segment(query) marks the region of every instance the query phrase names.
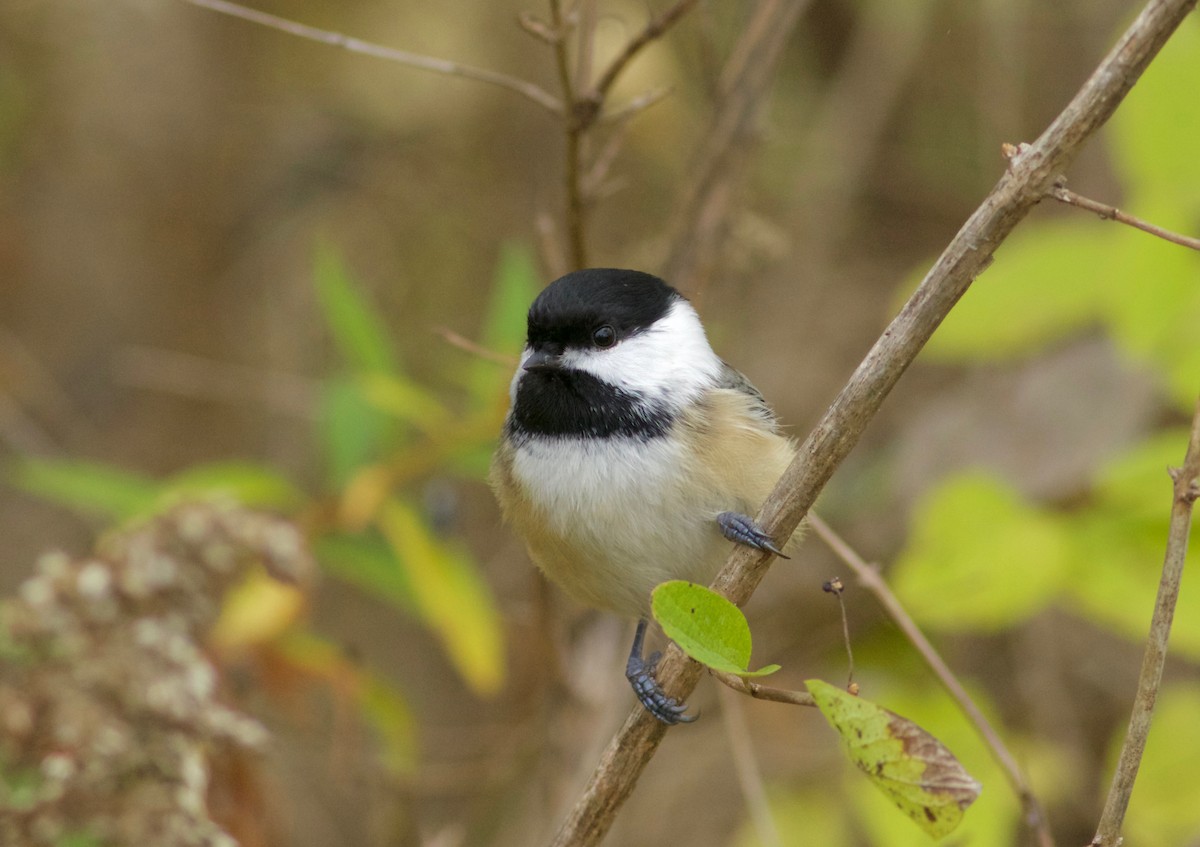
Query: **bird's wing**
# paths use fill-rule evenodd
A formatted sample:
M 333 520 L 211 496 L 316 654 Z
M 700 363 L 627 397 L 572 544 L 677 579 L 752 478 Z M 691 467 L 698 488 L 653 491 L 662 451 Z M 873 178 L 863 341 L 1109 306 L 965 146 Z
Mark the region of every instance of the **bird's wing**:
M 769 424 L 773 432 L 778 429 L 778 418 L 762 394 L 749 380 L 746 376 L 722 360 L 722 368 L 718 382 L 718 387 L 739 392 L 752 400 L 754 411 L 761 415 L 762 419 Z

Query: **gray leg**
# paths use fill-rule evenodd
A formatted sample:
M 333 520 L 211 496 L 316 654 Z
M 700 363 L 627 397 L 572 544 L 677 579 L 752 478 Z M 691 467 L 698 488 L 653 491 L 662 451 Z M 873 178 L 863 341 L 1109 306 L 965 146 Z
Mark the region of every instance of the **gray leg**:
M 716 519 L 719 527 L 726 538 L 737 543 L 770 552 L 784 559 L 791 558 L 784 554 L 765 531 L 751 518 L 738 512 L 727 511 L 719 514 Z
M 642 705 L 658 720 L 669 725 L 694 721 L 699 715 L 686 715 L 687 705 L 669 696 L 662 690 L 654 676 L 655 667 L 661 656 L 656 652 L 646 659 L 642 659 L 643 643 L 648 622 L 646 618 L 641 618 L 638 624 L 635 637 L 627 663 L 626 675 L 636 696 Z

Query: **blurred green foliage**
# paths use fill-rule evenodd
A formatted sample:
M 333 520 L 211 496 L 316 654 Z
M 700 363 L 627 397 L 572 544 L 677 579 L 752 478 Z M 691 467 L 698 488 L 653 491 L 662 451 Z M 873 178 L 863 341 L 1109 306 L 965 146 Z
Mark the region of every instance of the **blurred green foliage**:
M 499 614 L 470 550 L 419 506 L 424 485 L 437 475 L 452 474 L 483 478 L 506 405 L 510 369 L 480 356 L 448 352 L 445 385 L 429 388 L 409 376 L 390 341 L 389 331 L 337 249 L 323 242 L 316 248 L 313 266 L 316 300 L 337 354 L 335 367 L 321 381 L 313 447 L 320 455 L 325 478 L 317 483 L 293 480 L 265 462 L 230 460 L 196 465 L 164 479 L 155 479 L 106 464 L 73 459 L 22 458 L 5 467 L 4 478 L 13 486 L 76 510 L 120 522 L 143 517 L 183 499 L 225 497 L 292 516 L 304 527 L 326 574 L 351 584 L 421 622 L 439 641 L 465 683 L 480 696 L 495 695 L 505 680 L 504 636 Z M 378 676 L 305 627 L 298 604 L 267 595 L 279 589 L 252 582 L 227 600 L 232 617 L 219 625 L 222 641 L 246 647 L 326 684 L 353 700 L 384 740 L 383 758 L 395 769 L 410 769 L 415 757 L 414 723 L 400 686 Z M 515 353 L 523 340 L 525 313 L 539 286 L 535 265 L 527 250 L 511 245 L 502 249 L 481 338 L 486 348 Z
M 1182 462 L 1188 432 L 1175 428 L 1162 431 L 1108 461 L 1094 473 L 1086 498 L 1066 506 L 1029 502 L 1010 486 L 978 470 L 968 470 L 944 480 L 915 506 L 909 539 L 891 574 L 897 592 L 916 621 L 933 631 L 992 634 L 1017 626 L 1050 605 L 1065 609 L 1140 645 L 1148 631 L 1169 524 L 1173 488 L 1165 468 Z M 1021 228 L 998 252 L 995 265 L 971 289 L 927 347 L 926 360 L 950 364 L 1011 361 L 1030 357 L 1083 332 L 1101 329 L 1126 359 L 1155 377 L 1165 404 L 1190 413 L 1200 390 L 1200 255 L 1122 226 L 1076 217 Z M 1200 161 L 1195 143 L 1200 134 L 1200 100 L 1187 93 L 1200 89 L 1200 26 L 1183 26 L 1113 118 L 1110 139 L 1114 168 L 1125 189 L 1125 206 L 1159 225 L 1189 231 L 1200 216 Z M 1194 728 L 1196 690 L 1165 690 L 1128 822 L 1129 836 L 1141 843 L 1180 844 L 1200 833 L 1200 807 L 1178 794 L 1195 791 L 1194 780 L 1180 778 L 1180 763 L 1200 760 L 1200 737 Z M 1200 593 L 1185 586 L 1180 593 L 1171 642 L 1173 654 L 1200 661 Z M 1188 567 L 1200 565 L 1192 543 Z M 970 842 L 1010 844 L 1008 837 Z

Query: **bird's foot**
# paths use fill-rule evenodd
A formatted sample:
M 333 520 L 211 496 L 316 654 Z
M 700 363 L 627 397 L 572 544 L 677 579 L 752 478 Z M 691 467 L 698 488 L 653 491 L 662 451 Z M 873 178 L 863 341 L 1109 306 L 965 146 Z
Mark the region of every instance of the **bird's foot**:
M 737 512 L 727 511 L 719 514 L 716 519 L 722 534 L 728 539 L 737 543 L 770 552 L 779 557 L 786 559 L 790 558 L 782 552 L 772 539 L 758 524 L 753 518 Z
M 627 661 L 626 676 L 636 696 L 643 707 L 664 724 L 673 725 L 680 723 L 689 723 L 697 719 L 699 715 L 686 715 L 687 705 L 668 695 L 663 691 L 654 674 L 658 662 L 662 655 L 656 651 L 644 660 L 642 656 L 643 641 L 648 622 L 644 617 L 639 622 L 630 654 Z

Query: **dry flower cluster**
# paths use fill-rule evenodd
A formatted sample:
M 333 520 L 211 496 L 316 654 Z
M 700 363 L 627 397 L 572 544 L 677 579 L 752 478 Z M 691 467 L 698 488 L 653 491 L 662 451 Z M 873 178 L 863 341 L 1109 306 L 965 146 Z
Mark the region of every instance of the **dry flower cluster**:
M 216 672 L 199 643 L 216 618 L 224 591 L 261 563 L 276 577 L 293 582 L 310 573 L 310 562 L 299 532 L 286 521 L 225 504 L 185 504 L 103 541 L 94 556 L 74 560 L 61 553 L 46 554 L 0 615 L 0 843 L 11 845 L 93 844 L 234 845 L 234 840 L 212 821 L 207 810 L 208 750 L 217 745 L 260 747 L 267 735 L 260 723 L 219 703 Z

